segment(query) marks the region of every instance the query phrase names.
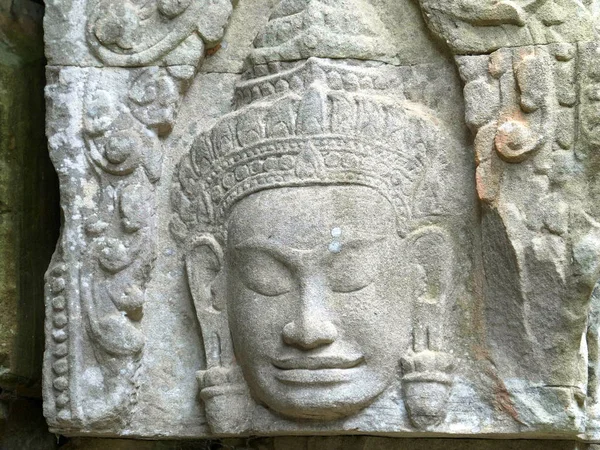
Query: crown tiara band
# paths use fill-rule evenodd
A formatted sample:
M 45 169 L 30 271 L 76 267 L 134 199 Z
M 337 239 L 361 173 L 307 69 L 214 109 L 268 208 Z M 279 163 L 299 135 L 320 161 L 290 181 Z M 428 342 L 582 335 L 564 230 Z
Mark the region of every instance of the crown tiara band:
M 338 135 L 308 137 L 279 138 L 257 144 L 238 153 L 234 157 L 223 161 L 207 176 L 206 184 L 213 187 L 211 191 L 212 200 L 218 207 L 217 214 L 222 218 L 237 200 L 262 189 L 266 186 L 275 187 L 354 183 L 374 188 L 393 202 L 391 194 L 393 186 L 401 184 L 402 177 L 412 177 L 402 166 L 397 164 L 398 155 L 386 149 L 383 144 L 362 142 L 360 140 Z

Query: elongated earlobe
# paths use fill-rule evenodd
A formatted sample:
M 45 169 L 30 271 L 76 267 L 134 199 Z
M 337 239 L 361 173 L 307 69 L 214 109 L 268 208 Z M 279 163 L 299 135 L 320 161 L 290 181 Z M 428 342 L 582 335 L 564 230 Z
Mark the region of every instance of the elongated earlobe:
M 426 349 L 435 350 L 440 349 L 445 327 L 443 320 L 447 315 L 447 311 L 452 292 L 455 267 L 455 250 L 451 238 L 445 230 L 436 226 L 427 226 L 420 229 L 407 236 L 410 252 L 410 256 L 416 269 L 412 272 L 418 277 L 414 284 L 420 286 L 416 293 L 414 301 L 413 328 L 415 336 L 414 343 L 414 351 L 421 351 Z
M 212 432 L 218 434 L 236 434 L 243 433 L 248 429 L 253 405 L 248 389 L 239 367 L 235 362 L 227 315 L 224 292 L 218 292 L 217 285 L 223 273 L 224 263 L 224 254 L 221 246 L 212 235 L 201 235 L 193 240 L 187 253 L 185 262 L 188 280 L 200 326 L 204 344 L 206 359 L 206 368 L 197 372 L 200 395 L 204 403 L 207 420 Z
M 223 251 L 221 246 L 212 235 L 201 235 L 194 239 L 186 255 L 185 261 L 187 276 L 197 315 L 200 324 L 206 355 L 206 360 L 208 368 L 221 366 L 224 362 L 234 359 L 229 343 L 229 335 L 225 307 L 221 296 L 214 294 L 214 285 L 223 268 Z
M 407 237 L 410 251 L 410 257 L 414 264 L 415 292 L 413 315 L 413 348 L 401 360 L 403 398 L 409 418 L 414 427 L 421 430 L 429 430 L 444 421 L 447 414 L 447 405 L 453 389 L 455 364 L 453 356 L 444 347 L 444 340 L 447 327 L 445 321 L 448 315 L 454 277 L 455 253 L 451 238 L 444 229 L 434 226 L 429 226 L 420 229 Z

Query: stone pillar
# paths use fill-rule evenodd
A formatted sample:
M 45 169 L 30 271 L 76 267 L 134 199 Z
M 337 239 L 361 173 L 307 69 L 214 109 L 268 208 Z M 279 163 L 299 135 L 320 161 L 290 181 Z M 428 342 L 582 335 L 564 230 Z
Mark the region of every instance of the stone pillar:
M 4 388 L 18 388 L 25 394 L 35 395 L 39 393 L 43 347 L 43 322 L 44 316 L 43 293 L 43 277 L 55 244 L 58 228 L 58 220 L 56 177 L 47 155 L 44 131 L 44 59 L 41 27 L 42 9 L 39 4 L 29 1 L 3 0 L 0 4 L 0 25 L 2 32 L 0 36 L 0 385 Z
M 44 61 L 41 24 L 43 11 L 41 5 L 28 0 L 0 0 L 0 449 L 54 449 L 56 438 L 49 433 L 42 415 L 41 400 L 37 400 L 41 394 L 41 364 L 44 347 L 43 324 L 44 317 L 43 278 L 55 244 L 59 223 L 57 181 L 47 154 L 44 132 Z

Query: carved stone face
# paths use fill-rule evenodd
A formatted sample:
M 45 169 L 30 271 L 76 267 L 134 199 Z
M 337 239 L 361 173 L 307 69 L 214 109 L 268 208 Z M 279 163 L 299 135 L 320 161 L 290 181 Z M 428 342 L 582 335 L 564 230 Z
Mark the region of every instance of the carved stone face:
M 357 186 L 317 186 L 266 190 L 247 197 L 235 206 L 230 216 L 226 254 L 227 298 L 229 319 L 236 356 L 255 399 L 284 415 L 299 418 L 334 419 L 352 414 L 368 405 L 394 381 L 401 353 L 408 347 L 410 333 L 411 291 L 401 281 L 408 267 L 403 256 L 403 241 L 398 237 L 393 207 L 383 196 L 370 188 Z

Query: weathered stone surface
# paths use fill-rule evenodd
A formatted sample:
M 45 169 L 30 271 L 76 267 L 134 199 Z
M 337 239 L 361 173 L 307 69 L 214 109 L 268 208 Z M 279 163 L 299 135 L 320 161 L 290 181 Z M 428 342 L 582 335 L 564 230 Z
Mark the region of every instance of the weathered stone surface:
M 425 25 L 421 18 L 421 12 L 413 0 L 375 0 L 371 2 L 374 6 L 381 30 L 387 39 L 380 41 L 381 47 L 385 47 L 389 50 L 388 54 L 380 54 L 383 49 L 375 48 L 381 57 L 401 65 L 413 65 L 419 63 L 434 63 L 439 62 L 443 54 L 442 50 L 432 40 L 425 31 Z M 251 2 L 240 1 L 233 12 L 231 20 L 220 45 L 213 49 L 200 70 L 208 72 L 222 72 L 243 73 L 244 61 L 259 31 L 266 25 L 272 11 L 278 4 L 279 0 L 255 0 Z M 352 6 L 346 4 L 346 9 L 353 10 Z M 284 55 L 280 55 L 281 59 L 286 59 Z M 325 32 L 321 29 L 317 34 Z M 310 23 L 305 24 L 310 29 Z
M 219 40 L 232 9 L 231 0 L 202 1 L 182 0 L 157 0 L 142 3 L 132 0 L 92 0 L 88 1 L 52 0 L 46 3 L 46 55 L 51 65 L 81 66 L 132 66 L 161 65 L 167 66 L 196 65 L 204 53 L 205 46 L 214 46 Z
M 600 221 L 597 198 L 597 77 L 596 2 L 563 0 L 403 2 L 355 0 L 238 1 L 232 14 L 230 0 L 131 2 L 56 0 L 46 15 L 50 152 L 60 177 L 65 224 L 47 279 L 47 348 L 45 358 L 45 412 L 52 429 L 70 435 L 174 439 L 228 436 L 334 434 L 373 434 L 401 437 L 477 437 L 559 439 L 554 448 L 585 448 L 587 444 L 568 441 L 598 441 L 598 291 L 593 292 L 600 274 Z M 547 448 L 544 442 L 464 442 L 456 448 Z M 249 441 L 250 448 L 313 448 L 315 440 Z M 378 448 L 386 440 L 331 440 L 332 448 Z M 443 441 L 392 441 L 400 448 L 446 448 Z
M 593 0 L 580 1 L 576 0 L 482 0 L 419 0 L 425 17 L 432 30 L 458 54 L 469 54 L 488 53 L 500 48 L 519 47 L 533 45 L 572 43 L 583 42 L 596 38 L 594 29 L 597 16 L 597 3 Z
M 57 199 L 55 176 L 47 156 L 44 134 L 44 111 L 43 104 L 44 64 L 41 23 L 42 11 L 39 5 L 29 1 L 1 1 L 0 6 L 0 307 L 0 389 L 17 389 L 24 394 L 39 395 L 41 376 L 41 358 L 43 350 L 43 275 L 55 245 L 58 225 Z

